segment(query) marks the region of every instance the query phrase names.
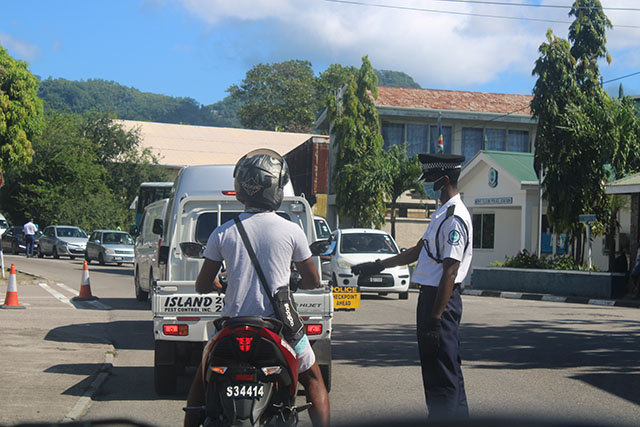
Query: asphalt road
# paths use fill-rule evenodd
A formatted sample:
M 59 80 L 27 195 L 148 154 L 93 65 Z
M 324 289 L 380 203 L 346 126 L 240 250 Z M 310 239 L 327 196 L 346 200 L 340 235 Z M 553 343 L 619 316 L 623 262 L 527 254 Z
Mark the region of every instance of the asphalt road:
M 465 296 L 461 339 L 463 366 L 471 414 L 475 417 L 508 416 L 520 419 L 541 418 L 564 419 L 611 425 L 635 425 L 640 416 L 640 309 Z M 153 346 L 150 304 L 135 301 L 131 267 L 99 266 L 91 264 L 91 291 L 107 309 L 83 310 L 71 307 L 43 292 L 37 301 L 50 297 L 47 311 L 40 313 L 35 303 L 27 311 L 31 329 L 40 331 L 31 340 L 43 339 L 52 332 L 95 331 L 100 340 L 82 334 L 78 339 L 60 339 L 57 346 L 73 348 L 75 359 L 85 365 L 91 356 L 97 364 L 104 362 L 95 345 L 105 339 L 115 348 L 112 371 L 80 418 L 87 420 L 124 416 L 159 426 L 176 426 L 182 423 L 182 411 L 190 379 L 182 378 L 176 396 L 160 397 L 153 392 Z M 362 308 L 354 312 L 337 312 L 334 319 L 333 346 L 333 389 L 330 395 L 333 423 L 337 425 L 423 418 L 426 414 L 416 347 L 414 322 L 417 293 L 412 291 L 408 300 L 400 301 L 395 297 L 363 296 Z M 80 260 L 27 259 L 22 256 L 5 256 L 5 265 L 14 262 L 18 268 L 47 278 L 51 284 L 62 283 L 75 290 L 79 288 L 82 264 Z M 40 400 L 54 402 L 78 397 L 89 382 L 90 370 L 86 366 L 71 376 L 62 376 L 68 383 L 60 390 L 45 388 L 36 391 Z M 15 403 L 3 409 L 3 421 L 62 419 L 54 409 L 27 417 Z M 73 363 L 68 357 L 60 363 L 55 362 L 55 352 L 49 364 L 72 371 Z M 0 345 L 6 346 L 5 339 L 20 340 L 22 332 L 0 337 Z M 0 381 L 0 396 L 10 389 L 6 381 Z M 13 319 L 17 315 L 0 312 L 0 320 Z M 308 417 L 303 414 L 301 425 L 309 425 Z M 49 328 L 48 319 L 55 319 L 55 325 Z M 31 375 L 27 366 L 21 375 Z M 33 367 L 34 377 L 40 367 Z M 59 357 L 67 356 L 60 350 Z

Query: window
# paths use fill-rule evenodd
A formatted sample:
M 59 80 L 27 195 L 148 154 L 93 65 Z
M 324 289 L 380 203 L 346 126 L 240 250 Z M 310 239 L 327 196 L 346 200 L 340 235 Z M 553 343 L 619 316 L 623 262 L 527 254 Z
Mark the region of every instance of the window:
M 506 129 L 485 129 L 486 143 L 486 150 L 506 151 Z
M 218 225 L 218 212 L 207 212 L 199 215 L 196 224 L 195 240 L 200 243 L 206 244 L 211 233 Z M 223 224 L 233 219 L 241 213 L 240 211 L 235 212 L 223 211 L 221 217 L 220 224 Z M 290 216 L 284 212 L 275 212 L 284 219 L 291 220 Z
M 370 253 L 393 254 L 400 253 L 390 236 L 385 234 L 361 233 L 343 233 L 340 249 L 342 253 Z
M 473 214 L 473 248 L 484 249 L 493 249 L 494 247 L 495 214 Z
M 442 128 L 444 147 L 444 153 L 451 154 L 452 150 L 452 127 L 448 126 L 443 126 Z M 439 137 L 439 133 L 438 126 L 430 126 L 430 153 L 438 153 L 438 148 L 437 146 Z
M 529 131 L 509 130 L 508 137 L 507 150 L 511 152 L 529 152 Z
M 396 123 L 382 122 L 382 127 L 381 131 L 384 141 L 384 147 L 385 149 L 393 145 L 401 144 L 405 142 L 404 128 L 404 124 L 400 123 Z
M 478 152 L 482 149 L 483 128 L 462 128 L 462 153 L 465 157 L 465 162 L 467 162 Z
M 428 125 L 407 124 L 407 131 L 406 129 L 407 137 L 406 139 L 408 144 L 407 149 L 407 153 L 409 157 L 413 156 L 417 154 L 427 152 L 428 150 Z

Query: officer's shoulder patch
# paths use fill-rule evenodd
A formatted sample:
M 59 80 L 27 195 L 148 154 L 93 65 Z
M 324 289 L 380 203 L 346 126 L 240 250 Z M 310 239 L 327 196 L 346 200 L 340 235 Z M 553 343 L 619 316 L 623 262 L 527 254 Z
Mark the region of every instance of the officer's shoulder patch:
M 448 244 L 455 246 L 459 244 L 460 244 L 461 239 L 461 235 L 459 231 L 454 229 L 449 232 L 448 237 L 448 241 L 447 239 Z

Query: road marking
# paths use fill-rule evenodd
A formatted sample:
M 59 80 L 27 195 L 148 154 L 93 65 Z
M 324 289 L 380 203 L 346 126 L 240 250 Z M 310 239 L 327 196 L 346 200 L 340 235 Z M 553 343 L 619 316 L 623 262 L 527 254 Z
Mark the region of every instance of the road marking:
M 60 301 L 72 307 L 72 309 L 76 307 L 70 302 L 69 298 L 66 297 L 62 294 L 53 289 L 45 283 L 39 283 L 39 286 L 52 295 Z
M 72 288 L 71 288 L 63 283 L 56 283 L 56 285 L 64 289 L 72 294 L 77 294 L 78 292 L 78 291 Z

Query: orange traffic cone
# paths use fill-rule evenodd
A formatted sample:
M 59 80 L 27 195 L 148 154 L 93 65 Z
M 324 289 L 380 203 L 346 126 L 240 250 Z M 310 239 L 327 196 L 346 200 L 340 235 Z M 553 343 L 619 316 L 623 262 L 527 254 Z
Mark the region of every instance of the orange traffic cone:
M 91 292 L 90 285 L 90 280 L 87 261 L 85 259 L 83 267 L 83 270 L 79 295 L 71 299 L 77 301 L 97 300 L 97 297 L 93 296 Z
M 1 308 L 6 309 L 24 309 L 25 307 L 19 304 L 17 290 L 16 274 L 15 265 L 11 264 L 7 291 L 4 305 L 1 306 Z

